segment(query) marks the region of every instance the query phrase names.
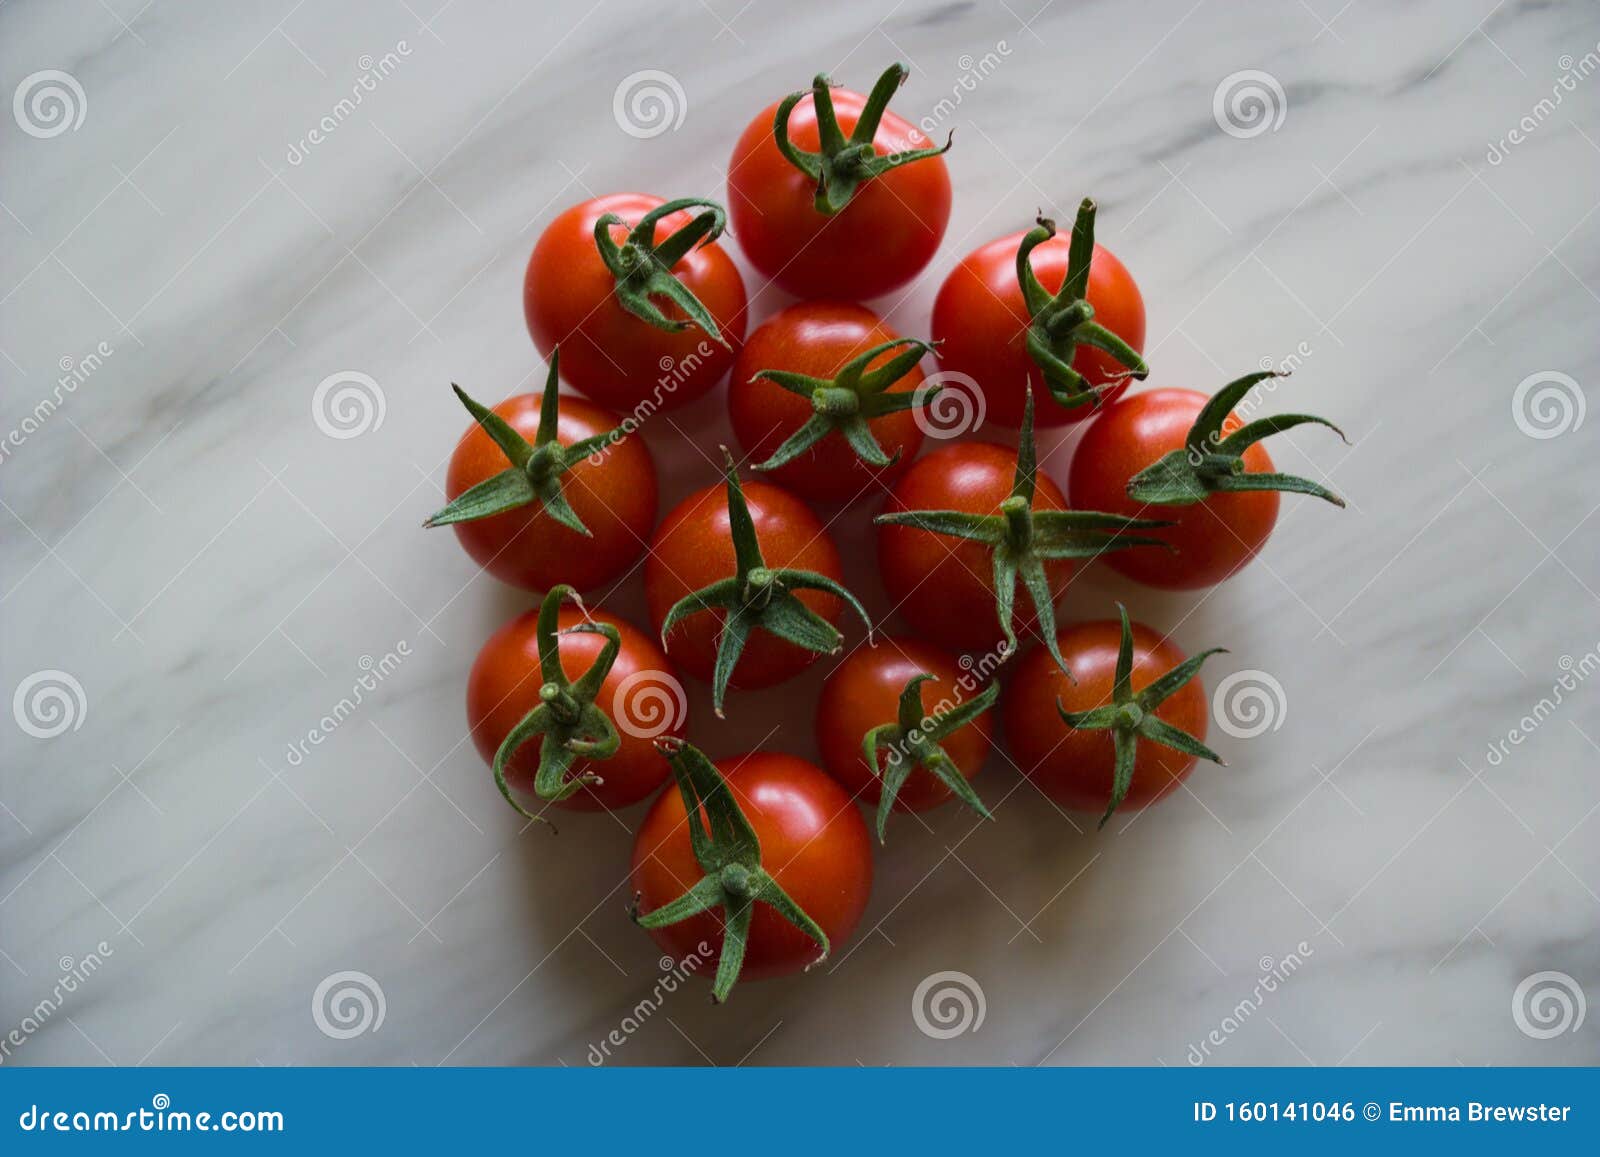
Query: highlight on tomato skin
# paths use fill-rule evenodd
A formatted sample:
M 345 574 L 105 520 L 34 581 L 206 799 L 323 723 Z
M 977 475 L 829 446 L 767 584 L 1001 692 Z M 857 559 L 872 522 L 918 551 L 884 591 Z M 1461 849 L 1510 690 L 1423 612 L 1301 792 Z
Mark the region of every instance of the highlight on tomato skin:
M 820 768 L 795 756 L 773 752 L 753 752 L 716 761 L 716 766 L 760 843 L 760 863 L 826 935 L 831 953 L 839 953 L 857 929 L 870 897 L 873 874 L 871 837 L 849 795 Z M 668 790 L 658 797 L 638 829 L 633 849 L 631 881 L 640 915 L 646 915 L 679 898 L 706 875 L 691 847 L 686 807 L 679 792 Z M 767 979 L 801 972 L 819 958 L 819 945 L 768 905 L 756 903 L 739 980 Z M 723 918 L 718 912 L 705 912 L 648 932 L 662 950 L 700 975 L 715 972 L 723 941 Z
M 1078 729 L 1065 722 L 1061 713 L 1087 712 L 1113 705 L 1121 630 L 1117 620 L 1099 620 L 1070 625 L 1057 634 L 1057 644 L 1074 677 L 1069 680 L 1041 645 L 1022 653 L 1009 675 L 1000 705 L 1005 742 L 1018 768 L 1045 796 L 1064 809 L 1104 816 L 1113 799 L 1117 744 L 1110 729 Z M 1171 795 L 1196 767 L 1196 755 L 1140 739 L 1134 749 L 1132 775 L 1124 797 L 1115 805 L 1118 812 L 1136 811 Z M 1143 623 L 1131 623 L 1131 690 L 1137 695 L 1167 673 L 1191 660 L 1177 645 Z M 1192 676 L 1152 711 L 1158 720 L 1204 744 L 1209 724 L 1208 699 L 1201 679 Z
M 572 630 L 588 621 L 609 624 L 620 633 L 621 647 L 594 700 L 613 722 L 620 740 L 616 753 L 603 761 L 577 760 L 567 778 L 593 775 L 602 780 L 550 805 L 577 812 L 629 807 L 653 795 L 668 778 L 668 765 L 653 745 L 660 736 L 683 736 L 687 723 L 687 699 L 672 663 L 652 636 L 602 609 L 564 606 L 559 613 L 557 638 L 561 668 L 569 679 L 577 680 L 594 664 L 603 646 L 601 636 Z M 493 765 L 497 751 L 519 720 L 540 704 L 541 677 L 537 636 L 538 609 L 529 610 L 508 621 L 485 641 L 469 673 L 466 690 L 466 714 L 473 745 L 487 765 Z M 505 776 L 510 786 L 531 797 L 541 746 L 537 737 L 513 753 Z
M 798 167 L 780 151 L 773 127 L 781 102 L 774 102 L 752 118 L 733 149 L 728 170 L 728 202 L 733 232 L 755 269 L 784 289 L 802 298 L 869 300 L 903 287 L 928 265 L 942 241 L 950 215 L 952 193 L 948 169 L 942 156 L 927 155 L 861 181 L 842 208 L 829 216 L 817 209 L 818 178 Z M 884 112 L 871 141 L 878 158 L 903 157 L 937 148 L 919 128 L 889 110 Z M 800 97 L 787 116 L 789 139 L 797 149 L 814 154 L 822 147 L 814 84 L 812 93 Z M 866 114 L 870 96 L 844 88 L 827 88 L 840 131 L 848 138 Z
M 984 391 L 988 418 L 1009 428 L 1022 425 L 1024 382 L 1029 382 L 1036 406 L 1036 425 L 1053 427 L 1085 421 L 1098 413 L 1094 405 L 1066 408 L 1053 401 L 1040 368 L 1029 355 L 1024 340 L 1031 316 L 1017 277 L 1017 252 L 1029 231 L 1023 230 L 982 245 L 964 257 L 945 278 L 934 301 L 931 330 L 941 371 L 971 376 Z M 1140 352 L 1146 338 L 1146 316 L 1142 294 L 1127 267 L 1109 250 L 1095 243 L 1085 297 L 1097 321 Z M 1091 387 L 1103 389 L 1101 404 L 1113 401 L 1128 388 L 1127 369 L 1100 349 L 1079 345 L 1071 363 Z M 1070 248 L 1069 235 L 1058 234 L 1032 250 L 1032 267 L 1043 289 L 1056 294 L 1065 282 Z
M 862 748 L 864 737 L 872 730 L 896 719 L 900 698 L 908 682 L 922 674 L 933 677 L 918 688 L 924 713 L 946 712 L 977 697 L 985 689 L 971 666 L 921 638 L 901 635 L 882 639 L 873 647 L 859 647 L 834 669 L 824 684 L 818 701 L 815 723 L 818 746 L 826 771 L 863 804 L 878 805 L 884 789 L 884 778 L 866 763 Z M 938 740 L 959 774 L 970 781 L 983 767 L 993 747 L 993 711 L 986 711 Z M 893 807 L 899 812 L 920 812 L 941 806 L 953 798 L 952 790 L 927 770 L 920 767 L 911 773 L 894 797 Z
M 610 213 L 625 222 L 608 227 L 612 243 L 626 247 L 629 227 L 668 202 L 659 197 L 638 193 L 618 193 L 586 200 L 563 211 L 542 233 L 531 254 L 523 283 L 524 316 L 535 345 L 544 357 L 559 344 L 564 362 L 563 377 L 572 387 L 599 403 L 629 415 L 643 405 L 651 412 L 678 408 L 706 394 L 728 373 L 746 332 L 748 303 L 742 276 L 718 241 L 706 242 L 678 256 L 669 273 L 709 313 L 718 333 L 710 334 L 677 303 L 658 294 L 649 299 L 679 330 L 662 329 L 626 309 L 618 299 L 618 277 L 599 253 L 595 233 L 598 222 Z M 655 228 L 655 244 L 665 244 L 680 230 L 692 227 L 701 213 L 687 209 L 664 216 Z
M 927 345 L 902 337 L 864 306 L 843 302 L 807 301 L 782 309 L 750 334 L 735 363 L 728 389 L 729 414 L 736 437 L 759 475 L 818 503 L 844 503 L 880 495 L 881 488 L 908 470 L 924 442 L 923 423 L 914 406 L 925 378 L 915 358 Z M 828 429 L 816 391 L 809 397 L 757 374 L 803 376 L 831 384 L 847 365 L 873 349 L 904 342 L 904 349 L 885 348 L 865 366 L 864 379 L 892 369 L 894 361 L 913 360 L 904 373 L 875 393 L 836 388 L 828 390 L 840 405 L 837 421 L 865 421 L 868 436 L 887 463 L 871 466 L 851 444 L 842 428 L 831 429 L 801 454 L 770 469 L 764 464 L 781 455 L 786 443 L 808 427 Z
M 573 462 L 560 477 L 561 494 L 590 534 L 584 535 L 557 522 L 537 501 L 487 517 L 453 523 L 457 538 L 472 560 L 500 581 L 525 590 L 540 591 L 564 582 L 586 592 L 616 580 L 639 559 L 658 514 L 657 470 L 651 453 L 641 437 L 632 434 L 609 446 L 598 458 L 588 455 Z M 480 424 L 467 428 L 450 459 L 444 487 L 451 501 L 508 469 L 510 461 Z M 566 447 L 618 428 L 622 418 L 578 396 L 560 395 L 557 442 Z M 530 444 L 539 434 L 543 394 L 518 394 L 491 408 Z

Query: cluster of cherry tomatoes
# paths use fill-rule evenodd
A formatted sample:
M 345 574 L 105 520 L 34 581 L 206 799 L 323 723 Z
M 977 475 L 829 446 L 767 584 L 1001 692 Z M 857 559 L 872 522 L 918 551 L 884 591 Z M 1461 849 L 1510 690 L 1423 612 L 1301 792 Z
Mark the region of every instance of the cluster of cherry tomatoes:
M 990 815 L 970 781 L 990 754 L 998 711 L 1012 760 L 1053 801 L 1102 816 L 1159 800 L 1206 757 L 1207 701 L 1196 672 L 1212 651 L 1188 658 L 1159 632 L 1126 617 L 1057 628 L 1054 609 L 1077 565 L 1098 558 L 1133 580 L 1165 588 L 1204 588 L 1229 577 L 1260 550 L 1276 521 L 1280 490 L 1341 500 L 1316 482 L 1276 472 L 1261 439 L 1318 417 L 1296 414 L 1245 420 L 1235 412 L 1267 374 L 1248 374 L 1211 395 L 1173 388 L 1121 395 L 1146 374 L 1144 302 L 1127 268 L 1093 240 L 1095 205 L 1083 201 L 1069 236 L 1047 219 L 974 250 L 951 271 L 935 299 L 929 341 L 899 336 L 860 302 L 906 285 L 939 248 L 952 204 L 945 150 L 885 107 L 906 74 L 896 64 L 863 96 L 820 78 L 756 116 L 734 147 L 725 209 L 715 201 L 620 194 L 589 200 L 560 214 L 540 236 L 526 271 L 526 323 L 550 370 L 543 394 L 513 396 L 489 410 L 456 388 L 474 419 L 448 466 L 447 504 L 428 525 L 452 525 L 472 559 L 498 578 L 544 598 L 487 640 L 469 677 L 471 734 L 508 801 L 576 809 L 625 808 L 661 791 L 636 834 L 634 918 L 677 958 L 714 975 L 713 997 L 724 999 L 735 981 L 809 967 L 852 933 L 865 908 L 872 875 L 871 836 L 854 800 L 875 806 L 880 841 L 892 810 L 924 810 L 955 800 Z M 733 689 L 774 686 L 841 648 L 847 610 L 868 636 L 828 677 L 816 709 L 823 769 L 789 754 L 762 751 L 713 762 L 685 740 L 679 671 L 710 683 L 719 718 Z M 637 428 L 727 379 L 731 423 L 756 477 L 744 480 L 725 449 L 723 478 L 681 501 L 659 524 L 656 468 Z M 911 635 L 876 639 L 813 503 L 841 509 L 888 493 L 877 535 L 880 578 Z M 921 457 L 928 408 L 951 381 L 965 384 L 987 419 L 1020 430 L 1014 442 L 957 442 Z M 752 266 L 801 299 L 748 332 L 745 284 L 720 242 L 729 221 Z M 643 554 L 652 635 L 577 599 L 632 569 Z M 1037 466 L 1033 429 L 1087 420 L 1063 489 Z M 1016 660 L 1019 635 L 1041 640 Z

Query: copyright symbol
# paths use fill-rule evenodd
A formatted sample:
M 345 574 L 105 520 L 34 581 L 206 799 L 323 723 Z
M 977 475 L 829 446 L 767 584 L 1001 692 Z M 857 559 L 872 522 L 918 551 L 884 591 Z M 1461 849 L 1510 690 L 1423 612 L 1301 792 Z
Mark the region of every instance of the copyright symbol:
M 1380 1114 L 1380 1107 L 1375 1103 L 1369 1102 L 1364 1105 L 1363 1114 L 1367 1121 L 1378 1121 Z

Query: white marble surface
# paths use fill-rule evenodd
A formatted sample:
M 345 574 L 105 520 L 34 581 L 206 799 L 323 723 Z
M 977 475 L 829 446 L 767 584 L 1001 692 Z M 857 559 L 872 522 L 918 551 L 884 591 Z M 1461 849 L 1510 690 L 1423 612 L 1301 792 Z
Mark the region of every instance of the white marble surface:
M 1505 759 L 1488 753 L 1600 639 L 1600 414 L 1553 438 L 1528 437 L 1514 419 L 1514 391 L 1532 373 L 1559 371 L 1600 405 L 1600 77 L 1586 76 L 1545 113 L 1535 108 L 1600 40 L 1600 14 L 1589 4 L 1409 2 L 812 5 L 801 23 L 783 5 L 577 5 L 375 0 L 327 5 L 15 0 L 0 10 L 0 79 L 9 95 L 40 69 L 67 71 L 85 94 L 82 125 L 47 138 L 1 126 L 0 427 L 18 431 L 70 361 L 112 352 L 0 465 L 0 686 L 7 700 L 35 671 L 68 671 L 85 695 L 74 728 L 48 740 L 0 726 L 0 1032 L 52 1006 L 7 1064 L 582 1063 L 655 983 L 658 951 L 624 917 L 623 871 L 637 812 L 524 831 L 463 736 L 462 680 L 480 641 L 528 599 L 478 574 L 448 537 L 420 532 L 463 419 L 447 381 L 500 397 L 542 378 L 519 313 L 522 265 L 541 225 L 588 190 L 720 194 L 720 165 L 744 119 L 821 68 L 860 88 L 896 56 L 914 68 L 895 106 L 920 120 L 988 53 L 1000 61 L 954 112 L 955 217 L 934 267 L 891 312 L 904 332 L 923 332 L 937 279 L 964 250 L 1088 194 L 1148 301 L 1153 382 L 1212 388 L 1268 358 L 1303 362 L 1276 402 L 1341 420 L 1355 445 L 1299 430 L 1274 451 L 1284 468 L 1327 475 L 1352 501 L 1347 513 L 1292 499 L 1264 560 L 1210 596 L 1156 596 L 1090 573 L 1068 594 L 1066 617 L 1100 617 L 1116 592 L 1187 647 L 1229 645 L 1208 678 L 1259 668 L 1285 689 L 1282 726 L 1248 741 L 1212 731 L 1231 767 L 1198 769 L 1189 793 L 1101 833 L 1049 806 L 998 756 L 979 782 L 1000 816 L 987 827 L 952 809 L 896 825 L 861 936 L 821 974 L 741 988 L 725 1009 L 681 991 L 612 1054 L 614 1063 L 1173 1063 L 1252 995 L 1261 965 L 1307 946 L 1303 967 L 1214 1051 L 1214 1063 L 1595 1063 L 1600 1017 L 1546 1040 L 1518 1030 L 1512 993 L 1530 973 L 1559 970 L 1600 1000 L 1600 684 L 1584 682 Z M 796 686 L 740 699 L 738 723 L 713 727 L 704 687 L 694 687 L 694 739 L 728 753 L 781 723 L 781 742 L 807 755 L 818 668 Z M 670 501 L 709 476 L 687 441 L 728 437 L 719 396 L 647 427 Z M 920 1032 L 910 1011 L 917 983 L 943 969 L 970 974 L 986 998 L 982 1028 L 941 1041 Z M 1246 140 L 1223 133 L 1212 113 L 1218 82 L 1244 68 L 1269 71 L 1286 93 L 1282 125 Z M 614 88 L 642 68 L 670 71 L 687 103 L 679 128 L 635 141 L 612 118 Z M 311 416 L 317 383 L 345 370 L 371 375 L 386 399 L 383 423 L 352 439 L 325 437 Z M 370 974 L 385 996 L 382 1027 L 336 1040 L 310 1014 L 318 982 L 345 969 Z M 402 641 L 412 654 L 310 758 L 292 766 L 286 749 Z M 410 53 L 298 164 L 288 155 L 378 56 Z M 883 610 L 858 516 L 838 524 L 853 584 Z M 99 971 L 57 999 L 59 974 L 105 942 Z M 1527 116 L 1535 127 L 1495 165 L 1485 151 Z M 642 618 L 637 579 L 607 604 Z

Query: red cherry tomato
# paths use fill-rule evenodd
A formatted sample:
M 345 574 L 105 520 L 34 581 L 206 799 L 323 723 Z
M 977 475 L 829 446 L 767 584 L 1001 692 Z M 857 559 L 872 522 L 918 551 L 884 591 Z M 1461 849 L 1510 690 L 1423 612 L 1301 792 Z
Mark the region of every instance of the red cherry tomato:
M 828 772 L 856 798 L 875 805 L 882 795 L 882 781 L 863 760 L 862 741 L 868 730 L 897 719 L 899 699 L 906 684 L 920 673 L 932 674 L 936 680 L 923 683 L 920 689 L 923 710 L 929 714 L 950 709 L 978 695 L 983 684 L 949 654 L 921 640 L 909 637 L 895 637 L 882 640 L 874 647 L 858 647 L 825 681 L 817 708 L 816 727 L 820 755 Z M 985 713 L 938 741 L 963 776 L 970 780 L 982 767 L 992 747 L 991 713 Z M 925 811 L 952 799 L 951 789 L 920 767 L 911 774 L 893 801 L 896 811 Z
M 906 526 L 878 526 L 879 568 L 892 604 L 912 628 L 940 645 L 960 652 L 989 651 L 1005 638 L 997 617 L 991 551 L 985 545 Z M 919 459 L 894 487 L 884 513 L 912 510 L 949 510 L 993 516 L 1010 493 L 1018 456 L 1014 450 L 991 443 L 965 443 L 944 448 Z M 1035 511 L 1067 510 L 1067 501 L 1055 483 L 1040 470 L 1034 503 Z M 1031 601 L 1019 585 L 1015 600 L 1014 628 L 1020 640 L 1036 627 L 1037 617 Z M 1071 560 L 1047 560 L 1045 572 L 1058 600 L 1074 572 Z
M 1113 795 L 1114 743 L 1110 730 L 1073 730 L 1061 718 L 1056 702 L 1069 712 L 1085 711 L 1111 703 L 1121 631 L 1119 622 L 1107 620 L 1077 624 L 1058 633 L 1058 646 L 1077 682 L 1070 681 L 1043 647 L 1035 647 L 1020 658 L 1003 695 L 1001 707 L 1007 747 L 1022 772 L 1059 806 L 1078 811 L 1102 813 Z M 1142 739 L 1137 744 L 1133 777 L 1120 809 L 1139 809 L 1169 794 L 1193 768 L 1197 757 Z M 1131 686 L 1135 694 L 1187 658 L 1180 649 L 1143 624 L 1134 623 Z M 1204 742 L 1208 724 L 1207 697 L 1201 680 L 1195 676 L 1155 709 L 1156 717 Z
M 588 538 L 552 520 L 537 501 L 490 517 L 453 524 L 459 540 L 473 560 L 501 581 L 529 590 L 545 590 L 561 582 L 589 591 L 617 578 L 638 559 L 654 524 L 658 508 L 656 469 L 649 451 L 641 439 L 632 435 L 610 447 L 598 461 L 585 459 L 561 474 L 562 495 L 593 536 Z M 446 490 L 449 500 L 510 467 L 507 457 L 478 423 L 473 423 L 457 445 L 447 469 Z M 621 421 L 616 415 L 574 396 L 561 396 L 556 441 L 565 446 L 616 428 Z M 522 394 L 507 399 L 492 409 L 531 443 L 538 430 L 542 395 Z
M 1030 317 L 1017 279 L 1016 258 L 1025 230 L 986 244 L 966 256 L 946 278 L 935 300 L 931 326 L 941 370 L 969 376 L 985 391 L 987 417 L 1011 427 L 1020 426 L 1023 414 L 1022 382 L 1032 382 L 1038 427 L 1052 427 L 1080 421 L 1097 413 L 1096 406 L 1062 407 L 1051 398 L 1040 371 L 1023 344 Z M 1112 253 L 1096 243 L 1091 261 L 1086 299 L 1094 309 L 1096 320 L 1142 353 L 1146 325 L 1143 299 L 1130 273 Z M 1071 232 L 1056 235 L 1033 250 L 1032 266 L 1041 286 L 1052 294 L 1060 291 L 1067 269 Z M 1072 364 L 1090 386 L 1103 386 L 1125 373 L 1122 366 L 1100 350 L 1079 345 Z M 1102 396 L 1104 401 L 1113 399 L 1127 387 L 1125 381 Z
M 1129 479 L 1170 452 L 1183 449 L 1188 432 L 1208 399 L 1204 393 L 1171 388 L 1145 391 L 1126 398 L 1105 409 L 1086 429 L 1069 468 L 1069 490 L 1074 504 L 1108 512 L 1174 521 L 1174 525 L 1154 532 L 1175 547 L 1173 552 L 1157 550 L 1108 552 L 1102 561 L 1122 574 L 1148 585 L 1169 589 L 1194 589 L 1212 586 L 1238 571 L 1258 553 L 1275 525 L 1280 502 L 1277 491 L 1219 491 L 1192 505 L 1167 506 L 1136 503 L 1124 491 Z M 1271 473 L 1275 468 L 1270 455 L 1259 442 L 1247 447 L 1242 456 L 1247 473 Z M 1243 424 L 1231 414 L 1222 427 L 1225 436 Z
M 836 955 L 854 931 L 866 907 L 872 880 L 870 836 L 857 808 L 843 789 L 813 764 L 790 755 L 758 752 L 716 762 L 759 840 L 762 866 L 826 934 Z M 667 790 L 657 799 L 638 830 L 633 851 L 632 884 L 644 915 L 678 898 L 705 875 L 692 852 L 686 809 L 680 792 Z M 819 946 L 763 902 L 755 905 L 741 979 L 769 978 L 800 971 L 817 958 Z M 656 943 L 678 961 L 695 961 L 695 972 L 714 973 L 723 937 L 723 916 L 718 909 L 649 932 Z
M 802 302 L 777 313 L 751 334 L 736 362 L 728 393 L 730 415 L 735 434 L 754 464 L 765 461 L 816 414 L 812 403 L 772 382 L 752 379 L 761 370 L 785 370 L 829 380 L 850 360 L 872 348 L 900 338 L 876 314 L 858 305 L 830 302 Z M 873 468 L 861 460 L 839 431 L 832 432 L 798 458 L 763 474 L 768 478 L 816 502 L 848 502 L 865 494 L 878 495 L 874 480 L 885 484 L 904 473 L 922 446 L 923 433 L 913 410 L 903 410 L 870 419 L 870 428 L 884 454 L 897 461 L 887 467 Z M 920 368 L 914 368 L 885 392 L 914 392 L 924 381 Z M 898 351 L 889 350 L 874 358 L 869 368 L 878 368 L 893 359 Z
M 671 607 L 684 597 L 735 574 L 736 559 L 729 522 L 726 487 L 720 484 L 690 494 L 666 516 L 656 533 L 645 564 L 646 598 L 653 623 L 659 631 Z M 803 502 L 782 488 L 759 482 L 743 482 L 743 489 L 766 565 L 771 569 L 788 568 L 813 571 L 837 581 L 843 580 L 838 550 L 818 519 Z M 776 685 L 798 674 L 820 656 L 760 630 L 752 631 L 729 682 L 735 688 L 753 689 Z M 676 626 L 667 641 L 669 652 L 682 669 L 706 682 L 712 679 L 724 612 L 717 610 L 693 615 Z M 833 624 L 842 612 L 842 600 L 825 592 L 802 590 L 795 593 L 804 605 Z
M 668 776 L 668 765 L 651 743 L 658 736 L 683 736 L 687 703 L 671 662 L 651 637 L 604 611 L 591 610 L 587 618 L 616 626 L 621 636 L 621 649 L 594 702 L 611 719 L 621 741 L 615 755 L 603 761 L 578 760 L 568 776 L 599 775 L 604 782 L 587 786 L 554 806 L 583 811 L 626 807 L 651 795 Z M 496 752 L 513 727 L 540 702 L 541 679 L 536 634 L 538 611 L 534 608 L 509 621 L 485 642 L 470 672 L 467 685 L 467 715 L 473 742 L 484 761 L 492 766 Z M 601 636 L 589 632 L 557 635 L 562 669 L 571 680 L 579 679 L 593 664 L 604 644 Z M 514 787 L 531 795 L 541 740 L 536 738 L 518 748 L 508 766 L 506 779 Z M 582 610 L 567 605 L 558 614 L 562 632 L 587 620 Z
M 716 242 L 690 251 L 671 270 L 711 313 L 730 346 L 725 347 L 693 324 L 675 333 L 660 329 L 623 309 L 614 295 L 616 280 L 599 255 L 593 233 L 596 221 L 611 212 L 631 224 L 664 201 L 652 196 L 623 192 L 583 202 L 562 213 L 543 232 L 530 257 L 524 283 L 524 309 L 529 330 L 540 353 L 547 357 L 559 343 L 565 381 L 600 403 L 626 413 L 645 403 L 653 410 L 680 407 L 707 392 L 730 368 L 745 332 L 747 303 L 743 281 L 733 262 Z M 661 220 L 656 231 L 658 242 L 690 222 L 694 214 L 680 211 Z M 681 320 L 685 315 L 674 304 L 658 303 L 669 317 Z M 626 240 L 627 228 L 612 225 L 611 236 L 620 245 Z
M 828 217 L 815 208 L 816 182 L 785 158 L 775 142 L 773 125 L 777 102 L 754 117 L 736 144 L 730 161 L 728 202 L 732 230 L 755 268 L 790 292 L 804 298 L 873 298 L 905 285 L 929 263 L 945 233 L 951 206 L 951 182 L 943 157 L 926 157 L 866 180 L 840 212 Z M 882 116 L 873 144 L 878 155 L 890 155 L 933 146 L 928 136 L 890 110 Z M 809 94 L 791 111 L 788 136 L 799 149 L 816 153 L 821 145 L 813 99 Z M 867 97 L 847 89 L 832 89 L 831 97 L 841 130 L 848 138 L 860 116 Z

